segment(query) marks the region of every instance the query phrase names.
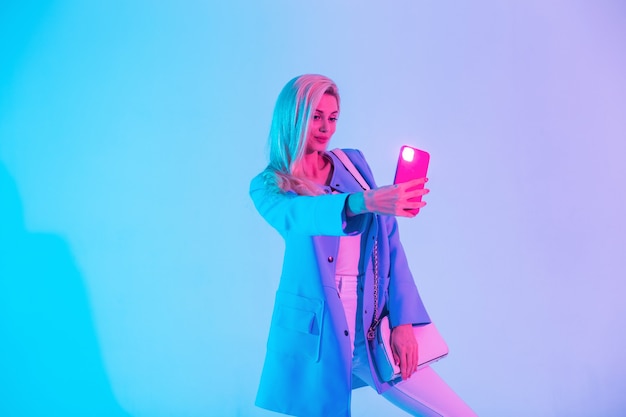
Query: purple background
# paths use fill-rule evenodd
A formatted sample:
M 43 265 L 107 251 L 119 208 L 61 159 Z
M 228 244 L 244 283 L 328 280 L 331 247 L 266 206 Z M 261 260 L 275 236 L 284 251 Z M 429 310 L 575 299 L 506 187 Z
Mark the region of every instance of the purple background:
M 286 80 L 310 71 L 327 75 L 338 83 L 342 97 L 342 114 L 332 146 L 361 148 L 381 184 L 391 182 L 400 145 L 408 143 L 431 152 L 429 205 L 413 220 L 401 220 L 401 233 L 421 294 L 452 351 L 436 368 L 481 417 L 619 416 L 625 413 L 626 229 L 626 5 L 618 0 L 426 2 L 300 2 L 283 0 L 272 2 L 91 2 L 69 1 L 14 2 L 0 7 L 0 414 L 14 416 L 273 416 L 253 405 L 282 257 L 283 241 L 256 213 L 247 194 L 249 179 L 265 166 L 265 145 L 274 101 Z M 404 416 L 368 388 L 353 392 L 354 416 Z

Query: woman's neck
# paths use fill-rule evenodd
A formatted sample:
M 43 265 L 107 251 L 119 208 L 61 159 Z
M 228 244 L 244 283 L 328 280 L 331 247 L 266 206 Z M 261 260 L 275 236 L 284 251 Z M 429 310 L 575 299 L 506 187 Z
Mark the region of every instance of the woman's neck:
M 306 178 L 321 185 L 327 185 L 330 179 L 332 168 L 332 162 L 321 152 L 315 151 L 304 155 L 302 162 L 302 170 Z

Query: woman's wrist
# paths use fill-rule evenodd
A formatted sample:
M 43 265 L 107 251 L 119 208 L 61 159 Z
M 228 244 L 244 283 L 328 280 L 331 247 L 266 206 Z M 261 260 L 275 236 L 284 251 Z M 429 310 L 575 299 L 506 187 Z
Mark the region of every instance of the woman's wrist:
M 368 212 L 365 203 L 364 194 L 362 191 L 357 193 L 352 193 L 348 196 L 347 201 L 347 212 L 348 216 L 353 216 L 366 213 Z

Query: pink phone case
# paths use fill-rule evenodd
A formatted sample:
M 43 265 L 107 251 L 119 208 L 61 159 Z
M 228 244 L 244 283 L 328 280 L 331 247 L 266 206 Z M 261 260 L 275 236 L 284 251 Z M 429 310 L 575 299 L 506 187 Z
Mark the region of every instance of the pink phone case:
M 401 147 L 394 180 L 394 184 L 406 182 L 410 180 L 426 177 L 430 156 L 427 152 L 406 145 Z M 419 209 L 414 210 L 408 210 L 417 215 Z M 418 197 L 412 201 L 421 201 L 421 197 Z M 419 188 L 423 188 L 422 184 Z

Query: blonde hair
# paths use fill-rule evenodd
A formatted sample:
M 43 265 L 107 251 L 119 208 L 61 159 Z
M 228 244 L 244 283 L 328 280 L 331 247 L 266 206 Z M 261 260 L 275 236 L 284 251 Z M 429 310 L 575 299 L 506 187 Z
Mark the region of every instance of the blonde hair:
M 287 83 L 278 96 L 274 110 L 268 141 L 269 153 L 269 164 L 264 173 L 266 184 L 275 186 L 285 191 L 291 190 L 302 195 L 317 195 L 323 193 L 321 187 L 304 176 L 301 166 L 302 159 L 304 154 L 309 124 L 316 107 L 324 94 L 329 94 L 335 97 L 339 108 L 340 99 L 337 87 L 331 79 L 322 75 L 312 74 L 305 74 L 294 78 Z

